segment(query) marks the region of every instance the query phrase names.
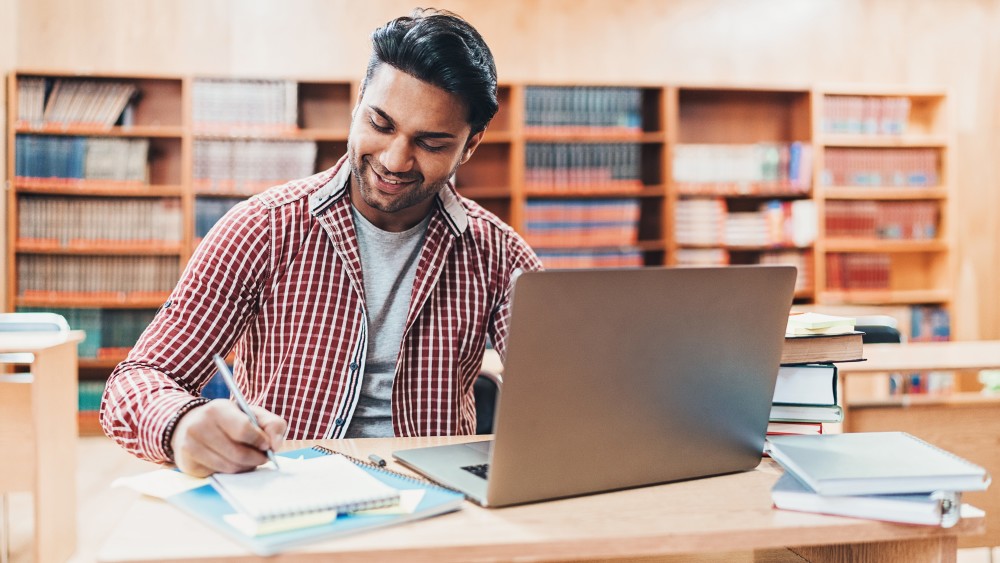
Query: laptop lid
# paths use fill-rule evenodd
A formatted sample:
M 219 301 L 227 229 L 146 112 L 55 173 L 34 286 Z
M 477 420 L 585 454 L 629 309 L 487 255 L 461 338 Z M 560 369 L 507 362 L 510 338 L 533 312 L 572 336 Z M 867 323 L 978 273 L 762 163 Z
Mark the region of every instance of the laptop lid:
M 651 268 L 620 270 L 574 270 L 525 273 L 517 279 L 514 290 L 504 381 L 495 422 L 495 435 L 483 505 L 501 506 L 753 469 L 760 461 L 788 315 L 793 296 L 795 269 L 789 266 L 732 266 L 713 268 Z M 397 455 L 402 461 L 433 477 L 419 466 L 428 458 L 419 455 L 416 464 Z

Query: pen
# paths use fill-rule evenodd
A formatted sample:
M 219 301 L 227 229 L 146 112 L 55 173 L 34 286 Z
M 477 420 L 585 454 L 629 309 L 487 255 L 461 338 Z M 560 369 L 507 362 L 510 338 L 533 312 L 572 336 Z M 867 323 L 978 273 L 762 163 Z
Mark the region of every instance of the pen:
M 369 454 L 368 458 L 371 462 L 380 467 L 386 467 L 386 461 L 378 455 L 374 454 Z
M 214 354 L 213 359 L 220 372 L 227 387 L 238 406 L 248 417 L 253 426 L 258 429 L 261 429 L 258 420 L 235 383 L 232 373 L 223 358 L 216 354 Z M 266 452 L 267 457 L 274 465 L 276 469 L 280 469 L 275 455 L 272 449 L 268 448 Z

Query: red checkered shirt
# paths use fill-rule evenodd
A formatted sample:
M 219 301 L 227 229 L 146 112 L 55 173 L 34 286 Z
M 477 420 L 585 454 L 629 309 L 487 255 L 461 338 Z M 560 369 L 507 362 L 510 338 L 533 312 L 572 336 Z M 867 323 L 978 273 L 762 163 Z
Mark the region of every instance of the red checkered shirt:
M 110 376 L 101 407 L 101 423 L 106 433 L 128 450 L 145 459 L 168 462 L 171 453 L 165 439 L 180 413 L 190 406 L 215 371 L 211 356 L 235 350 L 234 376 L 249 402 L 278 414 L 288 422 L 287 439 L 342 438 L 360 395 L 368 338 L 360 256 L 350 209 L 349 167 L 341 163 L 314 176 L 272 188 L 235 207 L 210 232 L 196 250 L 172 294 L 127 357 Z M 489 336 L 501 357 L 505 357 L 511 282 L 517 271 L 540 270 L 540 261 L 517 233 L 479 205 L 458 195 L 450 184 L 438 192 L 419 259 L 392 390 L 392 422 L 396 436 L 474 434 L 476 418 L 472 390 Z

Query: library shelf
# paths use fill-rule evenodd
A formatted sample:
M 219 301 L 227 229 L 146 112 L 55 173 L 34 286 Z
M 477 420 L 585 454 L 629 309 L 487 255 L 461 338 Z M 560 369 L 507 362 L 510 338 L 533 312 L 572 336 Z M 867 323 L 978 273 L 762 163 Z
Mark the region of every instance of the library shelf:
M 125 359 L 124 355 L 108 358 L 79 358 L 78 363 L 80 368 L 85 369 L 110 370 L 114 368 Z
M 948 94 L 944 90 L 893 85 L 827 85 L 585 84 L 501 83 L 498 88 L 500 108 L 472 159 L 456 171 L 457 192 L 480 203 L 527 237 L 553 205 L 563 216 L 553 222 L 564 222 L 581 208 L 596 208 L 587 219 L 598 224 L 619 204 L 626 209 L 616 220 L 628 228 L 625 245 L 554 247 L 555 254 L 622 253 L 630 266 L 680 266 L 679 255 L 695 264 L 793 263 L 803 272 L 794 297 L 798 303 L 861 305 L 951 304 L 954 272 L 953 131 Z M 268 187 L 331 167 L 346 152 L 352 112 L 358 101 L 357 79 L 291 79 L 103 74 L 29 70 L 13 72 L 8 79 L 8 202 L 7 303 L 19 307 L 157 309 L 169 295 L 140 296 L 123 286 L 122 298 L 104 298 L 18 292 L 18 261 L 109 254 L 137 260 L 176 255 L 181 270 L 206 230 L 232 205 Z M 18 209 L 20 201 L 78 197 L 85 199 L 163 198 L 162 205 L 179 207 L 181 216 L 174 238 L 181 242 L 152 249 L 105 243 L 57 248 L 18 237 Z M 46 137 L 149 141 L 145 182 L 126 184 L 97 180 L 18 178 L 16 139 Z M 677 231 L 679 209 L 690 203 L 721 206 L 713 222 L 764 214 L 775 232 L 779 207 L 788 222 L 791 207 L 815 218 L 813 241 L 762 245 L 680 244 Z M 45 97 L 56 81 L 124 82 L 139 91 L 124 119 L 114 125 L 43 124 L 38 114 L 20 115 L 19 91 L 35 96 L 35 112 L 44 111 Z M 825 231 L 824 214 L 852 201 L 892 204 L 935 204 L 937 234 L 929 240 L 848 240 Z M 861 154 L 857 150 L 880 155 L 931 153 L 934 164 L 927 177 L 893 187 L 888 180 L 855 185 L 823 176 L 832 156 Z M 704 149 L 712 156 L 729 148 L 763 155 L 761 176 L 687 181 L 677 166 L 685 151 Z M 883 289 L 839 288 L 828 283 L 828 261 L 835 264 L 839 254 L 883 255 L 889 286 Z M 908 114 L 892 114 L 891 131 L 877 133 L 829 129 L 833 109 L 860 105 L 893 109 L 907 106 Z M 275 150 L 245 148 L 260 143 L 298 145 L 302 152 L 271 159 L 282 163 L 277 172 L 237 165 L 219 172 L 220 162 L 260 163 Z M 88 375 L 114 367 L 101 362 L 87 365 Z M 20 87 L 44 82 L 42 90 Z M 33 236 L 64 241 L 65 236 Z

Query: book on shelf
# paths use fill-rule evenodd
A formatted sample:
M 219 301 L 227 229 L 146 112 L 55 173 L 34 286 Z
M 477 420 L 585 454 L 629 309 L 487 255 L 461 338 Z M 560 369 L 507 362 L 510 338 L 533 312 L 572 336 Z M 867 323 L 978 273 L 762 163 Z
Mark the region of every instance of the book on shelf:
M 831 364 L 807 364 L 801 365 L 780 366 L 778 374 L 772 403 L 788 405 L 819 406 L 829 406 L 837 404 L 837 388 L 838 374 L 836 366 Z
M 785 335 L 780 364 L 786 364 L 827 363 L 836 362 L 859 361 L 863 360 L 863 332 L 853 331 L 848 333 L 829 335 Z
M 960 519 L 961 492 L 941 491 L 922 493 L 843 496 L 822 495 L 814 492 L 786 472 L 778 480 L 770 491 L 775 508 L 797 511 L 880 520 L 901 523 L 940 526 L 946 528 L 954 526 Z
M 365 485 L 366 489 L 380 491 L 367 496 L 368 500 L 390 498 L 381 493 L 384 487 L 395 492 L 398 504 L 380 508 L 347 512 L 336 510 L 317 510 L 275 519 L 253 522 L 236 510 L 210 481 L 170 494 L 156 495 L 207 525 L 237 541 L 258 555 L 271 555 L 287 549 L 310 542 L 403 523 L 442 514 L 460 509 L 465 497 L 461 493 L 317 446 L 278 454 L 284 472 L 286 464 L 314 463 L 317 458 L 329 456 L 347 461 L 366 476 L 379 481 L 379 487 Z M 336 484 L 343 482 L 333 479 L 321 480 L 320 484 L 312 483 L 291 494 L 307 503 L 327 491 L 349 492 Z M 347 503 L 346 508 L 361 508 L 359 504 Z M 288 508 L 296 504 L 285 498 Z M 298 475 L 288 477 L 298 482 Z M 165 473 L 181 475 L 174 470 Z
M 775 422 L 804 422 L 827 423 L 837 423 L 843 421 L 843 409 L 838 405 L 819 406 L 813 405 L 794 405 L 772 404 L 770 412 L 770 421 Z
M 809 436 L 772 436 L 767 439 L 767 453 L 790 474 L 814 492 L 824 495 L 861 495 L 927 493 L 937 491 L 984 491 L 990 484 L 990 475 L 984 468 L 904 432 L 863 432 Z

